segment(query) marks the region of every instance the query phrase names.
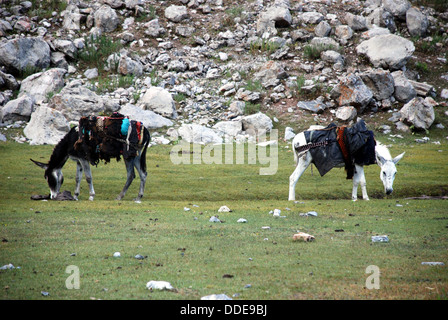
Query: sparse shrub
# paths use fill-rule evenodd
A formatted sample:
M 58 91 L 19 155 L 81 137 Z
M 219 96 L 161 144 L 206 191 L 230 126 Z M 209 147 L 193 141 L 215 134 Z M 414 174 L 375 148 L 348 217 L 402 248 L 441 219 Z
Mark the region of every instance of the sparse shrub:
M 313 45 L 309 44 L 311 45 L 306 45 L 304 48 L 304 53 L 305 57 L 312 60 L 316 60 L 320 58 L 321 52 L 329 50 L 335 50 L 335 47 L 332 45 Z
M 274 52 L 280 47 L 278 43 L 264 39 L 263 40 L 259 40 L 257 41 L 251 42 L 250 46 L 250 50 L 252 54 L 254 54 L 258 51 L 265 52 L 269 54 L 273 53 Z
M 246 84 L 245 89 L 254 92 L 261 92 L 263 89 L 261 82 L 258 80 L 253 80 L 249 79 Z
M 104 66 L 109 55 L 119 51 L 122 46 L 120 42 L 116 41 L 109 37 L 103 35 L 97 36 L 92 35 L 89 37 L 85 37 L 84 48 L 77 54 L 77 58 L 83 62 L 89 67 L 96 67 L 100 73 L 104 70 Z
M 255 104 L 250 102 L 246 102 L 244 112 L 247 116 L 248 115 L 254 114 L 260 112 L 261 108 L 261 105 L 259 104 Z

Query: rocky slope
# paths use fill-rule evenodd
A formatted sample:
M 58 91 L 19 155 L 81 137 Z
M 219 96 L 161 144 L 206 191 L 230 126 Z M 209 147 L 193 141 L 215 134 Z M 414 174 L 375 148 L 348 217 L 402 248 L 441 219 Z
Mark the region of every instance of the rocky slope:
M 22 127 L 24 136 L 16 140 L 36 144 L 55 144 L 82 115 L 105 114 L 117 111 L 141 121 L 154 132 L 154 143 L 167 143 L 180 137 L 191 142 L 218 143 L 228 139 L 243 141 L 254 138 L 256 132 L 268 132 L 273 128 L 280 128 L 287 138 L 315 123 L 326 124 L 330 122 L 349 123 L 360 117 L 375 120 L 375 129 L 399 131 L 443 129 L 448 96 L 448 7 L 442 4 L 436 7 L 407 0 L 368 0 L 364 1 L 326 0 L 256 0 L 243 2 L 220 0 L 188 0 L 166 1 L 145 0 L 49 1 L 11 1 L 3 1 L 0 10 L 0 114 L 3 128 Z

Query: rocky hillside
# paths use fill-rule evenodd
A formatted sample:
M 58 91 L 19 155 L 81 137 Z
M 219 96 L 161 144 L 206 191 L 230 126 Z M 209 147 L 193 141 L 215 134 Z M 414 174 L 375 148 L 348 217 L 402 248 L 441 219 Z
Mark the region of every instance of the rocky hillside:
M 153 133 L 153 143 L 168 143 L 180 137 L 190 142 L 217 143 L 230 139 L 245 141 L 254 137 L 254 133 L 279 128 L 287 139 L 312 124 L 349 123 L 361 117 L 377 129 L 385 131 L 440 130 L 448 117 L 446 111 L 448 95 L 448 4 L 444 1 L 372 0 L 251 0 L 242 2 L 230 0 L 44 0 L 40 1 L 0 0 L 0 96 L 1 140 L 8 139 L 7 130 L 12 127 L 23 128 L 23 136 L 14 137 L 17 141 L 35 144 L 55 144 L 83 114 L 108 114 L 117 111 L 143 122 Z

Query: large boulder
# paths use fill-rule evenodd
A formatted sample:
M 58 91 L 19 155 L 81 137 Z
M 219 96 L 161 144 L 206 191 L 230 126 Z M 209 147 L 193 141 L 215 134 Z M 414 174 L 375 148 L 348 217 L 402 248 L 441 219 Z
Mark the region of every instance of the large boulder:
M 427 16 L 422 13 L 418 8 L 414 7 L 411 7 L 406 13 L 406 24 L 409 32 L 411 36 L 414 36 L 421 37 L 425 36 L 428 26 L 428 20 Z
M 105 4 L 104 3 L 94 14 L 94 23 L 96 28 L 97 28 L 103 32 L 111 32 L 115 31 L 118 27 L 120 23 L 120 21 L 116 12 L 116 11 L 109 6 Z
M 394 79 L 390 72 L 391 71 L 380 69 L 370 69 L 361 74 L 360 76 L 364 83 L 372 92 L 375 99 L 379 101 L 390 98 L 394 92 Z
M 260 37 L 264 35 L 269 37 L 277 34 L 276 27 L 289 27 L 292 22 L 292 17 L 288 8 L 279 6 L 273 6 L 266 9 L 266 11 L 262 13 L 257 21 L 257 33 Z
M 273 123 L 271 119 L 266 115 L 260 112 L 258 113 L 242 117 L 242 128 L 246 133 L 254 136 L 259 135 L 265 134 L 271 131 L 273 127 Z
M 184 124 L 178 129 L 178 133 L 182 138 L 182 139 L 189 143 L 206 144 L 211 144 L 222 143 L 222 139 L 221 135 L 214 130 L 198 124 Z
M 150 110 L 144 110 L 137 106 L 128 103 L 119 110 L 120 113 L 127 116 L 131 119 L 143 122 L 144 126 L 149 129 L 156 129 L 164 127 L 169 127 L 173 126 L 173 122 L 171 120 L 164 117 Z
M 373 65 L 378 68 L 383 68 L 393 70 L 401 69 L 407 62 L 415 51 L 415 48 L 413 42 L 399 36 L 392 34 L 388 34 L 386 35 L 379 35 L 362 42 L 356 48 L 357 53 L 367 56 Z
M 412 6 L 408 0 L 382 0 L 382 4 L 385 10 L 386 10 L 396 17 L 405 20 L 407 10 Z
M 416 97 L 404 105 L 400 112 L 401 116 L 401 120 L 411 125 L 416 129 L 421 129 L 425 130 L 429 129 L 435 120 L 434 106 L 438 104 L 430 97 L 424 98 L 420 97 Z
M 63 17 L 63 28 L 67 30 L 78 31 L 80 30 L 80 23 L 82 15 L 81 15 L 78 7 L 77 6 L 73 4 L 69 4 L 66 8 L 61 14 L 61 17 Z
M 394 16 L 388 11 L 382 7 L 378 7 L 380 8 L 375 8 L 368 16 L 366 19 L 368 27 L 371 28 L 376 27 L 383 28 L 387 28 L 391 33 L 395 32 L 397 28 L 395 23 Z
M 354 74 L 349 74 L 341 78 L 337 86 L 334 87 L 331 93 L 331 95 L 337 102 L 339 106 L 353 106 L 361 109 L 361 111 L 370 103 L 373 97 L 373 93 L 364 83 L 362 79 L 358 76 Z
M 391 73 L 394 79 L 394 95 L 396 99 L 397 100 L 401 102 L 407 103 L 408 102 L 417 96 L 417 93 L 414 87 L 408 80 L 403 71 L 396 71 Z
M 170 92 L 160 87 L 150 87 L 145 93 L 139 100 L 138 102 L 144 110 L 151 110 L 165 117 L 176 119 L 177 117 L 177 113 L 174 101 Z
M 24 95 L 28 95 L 33 97 L 36 104 L 40 104 L 46 102 L 51 94 L 56 94 L 63 88 L 64 84 L 64 75 L 66 74 L 66 70 L 61 68 L 54 68 L 48 70 L 44 72 L 40 72 L 32 75 L 24 79 L 21 84 L 19 93 L 19 97 Z
M 233 138 L 242 133 L 243 128 L 241 120 L 236 120 L 234 121 L 221 121 L 215 124 L 213 127 L 216 131 L 225 137 L 229 138 Z
M 62 89 L 61 92 L 53 96 L 49 103 L 49 107 L 54 109 L 63 113 L 66 118 L 70 121 L 78 121 L 80 117 L 95 114 L 106 113 L 106 114 L 118 111 L 120 105 L 113 100 L 104 98 L 103 98 L 84 86 L 78 82 L 74 81 Z
M 18 38 L 2 42 L 0 45 L 0 64 L 6 67 L 7 71 L 17 74 L 22 73 L 26 71 L 44 69 L 50 67 L 50 46 L 40 37 L 31 37 L 27 38 Z
M 25 95 L 10 101 L 0 110 L 0 121 L 5 122 L 12 121 L 10 122 L 21 121 L 29 121 L 34 108 L 34 103 L 33 98 L 27 95 Z
M 138 61 L 126 56 L 122 56 L 119 61 L 118 66 L 118 72 L 123 75 L 128 75 L 141 76 L 143 73 L 143 65 Z
M 165 9 L 165 17 L 169 20 L 173 22 L 179 22 L 183 20 L 188 18 L 189 16 L 186 6 L 183 6 L 171 5 Z
M 32 113 L 30 121 L 24 129 L 24 135 L 31 140 L 30 144 L 36 145 L 47 144 L 57 144 L 66 134 L 70 129 L 69 123 L 62 113 L 56 110 L 44 106 L 40 106 Z

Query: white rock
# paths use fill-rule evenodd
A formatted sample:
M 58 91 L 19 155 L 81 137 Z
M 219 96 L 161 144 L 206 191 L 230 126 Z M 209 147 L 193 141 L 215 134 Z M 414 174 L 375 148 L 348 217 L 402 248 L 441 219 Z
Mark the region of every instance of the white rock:
M 169 282 L 163 281 L 157 281 L 151 280 L 146 284 L 146 288 L 150 290 L 174 290 L 174 288 Z
M 218 212 L 231 212 L 231 210 L 226 206 L 221 206 L 218 210 Z
M 160 87 L 152 87 L 146 91 L 144 95 L 140 98 L 138 102 L 143 105 L 143 109 L 151 110 L 165 117 L 176 119 L 177 117 L 177 113 L 174 101 L 170 92 Z

